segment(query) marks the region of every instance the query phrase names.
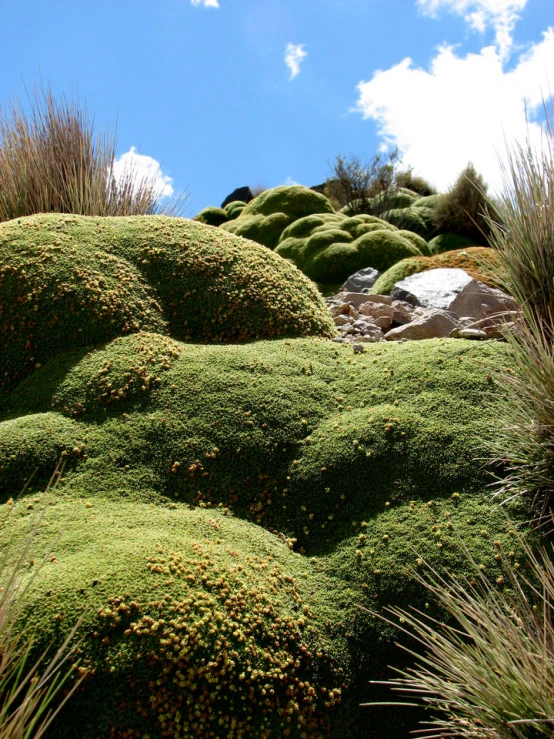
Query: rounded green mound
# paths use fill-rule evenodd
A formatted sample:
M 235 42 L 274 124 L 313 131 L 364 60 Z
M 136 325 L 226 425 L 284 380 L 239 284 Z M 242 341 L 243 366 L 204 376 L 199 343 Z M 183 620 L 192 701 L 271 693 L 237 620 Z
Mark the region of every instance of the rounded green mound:
M 432 255 L 448 252 L 480 245 L 473 239 L 457 234 L 445 233 L 447 234 L 440 234 L 429 241 L 429 248 Z
M 216 227 L 221 225 L 229 220 L 228 214 L 224 209 L 212 206 L 209 206 L 198 213 L 194 220 Z
M 382 217 L 385 211 L 408 208 L 413 205 L 416 201 L 421 200 L 420 196 L 415 192 L 406 188 L 394 188 L 367 199 L 364 201 L 360 199 L 346 204 L 339 212 L 346 215 L 354 215 L 360 212 L 362 208 L 369 214 Z
M 50 214 L 27 217 L 0 224 L 0 328 L 2 335 L 0 358 L 3 368 L 0 388 L 9 389 L 41 363 L 62 350 L 106 342 L 119 335 L 144 330 L 166 333 L 180 340 L 226 342 L 305 334 L 334 335 L 335 328 L 317 290 L 298 270 L 267 250 L 194 221 L 160 216 L 105 218 Z
M 54 498 L 46 519 L 49 524 L 34 555 L 54 553 L 42 570 L 31 603 L 24 613 L 25 629 L 37 634 L 37 650 L 46 648 L 83 615 L 82 638 L 74 658 L 90 673 L 48 735 L 56 739 L 96 739 L 100 737 L 224 736 L 229 737 L 328 737 L 348 667 L 344 637 L 331 645 L 325 631 L 325 598 L 308 596 L 327 579 L 317 579 L 281 539 L 255 526 L 234 519 L 222 512 L 101 500 L 70 499 Z M 8 532 L 24 534 L 29 514 L 28 500 L 15 504 Z
M 430 238 L 436 230 L 433 221 L 433 209 L 425 207 L 413 207 L 392 209 L 382 214 L 381 217 L 398 228 L 415 233 L 424 239 Z
M 334 209 L 326 197 L 307 188 L 297 185 L 277 187 L 267 190 L 256 197 L 242 209 L 235 220 L 223 225 L 224 230 L 255 241 L 271 249 L 275 248 L 283 231 L 292 223 L 301 218 L 315 214 L 334 214 Z
M 396 283 L 410 275 L 437 268 L 459 268 L 464 270 L 472 277 L 492 287 L 496 287 L 498 283 L 498 259 L 497 254 L 494 250 L 484 247 L 468 247 L 431 256 L 417 257 L 405 259 L 396 264 L 380 276 L 371 288 L 371 293 L 388 295 Z
M 11 398 L 21 414 L 34 412 L 33 397 L 42 397 L 44 413 L 0 423 L 0 466 L 6 466 L 6 473 L 0 472 L 5 498 L 19 491 L 10 480 L 14 460 L 19 460 L 19 480 L 32 474 L 37 462 L 25 440 L 33 423 L 41 429 L 52 422 L 52 410 L 67 419 L 75 419 L 70 433 L 79 440 L 65 475 L 65 485 L 86 495 L 135 496 L 142 499 L 144 485 L 178 501 L 229 505 L 242 516 L 297 538 L 307 552 L 339 537 L 354 510 L 369 517 L 396 480 L 399 494 L 428 497 L 432 476 L 443 491 L 481 489 L 485 472 L 471 462 L 480 438 L 494 428 L 494 399 L 489 370 L 506 365 L 507 351 L 503 344 L 478 345 L 460 340 L 417 342 L 370 347 L 360 359 L 352 358 L 351 349 L 322 340 L 271 341 L 247 345 L 220 346 L 180 344 L 160 335 L 142 333 L 120 338 L 86 355 L 56 384 L 49 382 L 49 366 L 39 369 Z M 366 480 L 372 478 L 372 495 L 365 496 Z
M 277 213 L 284 213 L 293 221 L 308 215 L 322 213 L 334 213 L 334 209 L 329 201 L 325 196 L 310 189 L 299 185 L 281 186 L 266 190 L 248 203 L 241 216 L 262 215 L 267 216 Z
M 371 266 L 381 272 L 402 258 L 421 254 L 421 247 L 425 248 L 425 242 L 415 234 L 411 235 L 406 232 L 399 232 L 395 227 L 381 219 L 367 215 L 361 215 L 349 217 L 341 213 L 325 215 L 316 215 L 301 219 L 290 225 L 283 233 L 275 253 L 292 262 L 311 279 L 322 285 L 341 284 L 352 274 L 362 268 Z
M 324 339 L 299 339 L 216 346 L 179 343 L 166 336 L 143 332 L 123 337 L 64 363 L 59 359 L 40 368 L 11 395 L 13 418 L 0 423 L 0 482 L 4 500 L 15 493 L 15 482 L 67 450 L 67 465 L 53 499 L 42 546 L 54 546 L 54 560 L 44 567 L 23 624 L 40 635 L 37 650 L 60 640 L 87 604 L 80 654 L 82 664 L 94 671 L 61 715 L 52 739 L 112 737 L 215 736 L 379 739 L 385 735 L 404 736 L 414 727 L 386 710 L 381 721 L 358 704 L 384 698 L 368 684 L 401 659 L 396 631 L 360 610 L 359 605 L 376 610 L 399 604 L 423 608 L 427 597 L 409 570 L 420 558 L 463 577 L 472 571 L 459 547 L 458 533 L 474 558 L 497 581 L 520 557 L 502 512 L 488 496 L 486 470 L 474 460 L 486 438 L 496 433 L 499 392 L 494 377 L 511 363 L 506 344 L 447 340 L 369 345 L 362 356 Z M 13 518 L 21 528 L 40 497 L 31 483 Z M 430 616 L 442 618 L 431 603 Z

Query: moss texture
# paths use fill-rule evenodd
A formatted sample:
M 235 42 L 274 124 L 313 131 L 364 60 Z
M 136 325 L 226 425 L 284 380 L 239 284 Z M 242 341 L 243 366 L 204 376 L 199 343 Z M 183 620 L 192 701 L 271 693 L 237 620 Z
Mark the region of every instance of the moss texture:
M 198 213 L 194 220 L 216 227 L 217 227 L 228 221 L 229 217 L 225 209 L 212 206 L 209 206 Z
M 0 224 L 0 362 L 3 368 L 0 389 L 8 389 L 59 351 L 108 341 L 117 336 L 142 330 L 166 333 L 180 340 L 225 342 L 277 336 L 311 334 L 334 335 L 335 328 L 316 289 L 300 272 L 266 249 L 194 221 L 164 217 L 95 218 L 52 214 L 32 216 Z
M 372 294 L 381 294 L 388 295 L 396 283 L 410 275 L 438 268 L 460 268 L 476 279 L 492 287 L 496 287 L 498 283 L 498 257 L 494 250 L 484 247 L 469 247 L 439 254 L 429 257 L 416 257 L 404 259 L 396 264 L 380 276 L 371 288 Z
M 229 232 L 255 241 L 266 246 L 271 249 L 275 248 L 284 229 L 290 224 L 300 218 L 314 214 L 325 213 L 334 214 L 334 209 L 326 197 L 307 188 L 297 185 L 272 188 L 263 192 L 246 205 L 235 220 L 224 224 L 223 228 Z
M 400 259 L 421 254 L 421 249 L 426 247 L 425 242 L 415 234 L 398 231 L 395 227 L 381 219 L 369 215 L 347 216 L 341 213 L 312 216 L 297 220 L 285 230 L 275 251 L 281 256 L 291 261 L 310 278 L 323 286 L 341 283 L 357 270 L 370 266 L 383 272 Z
M 44 500 L 35 490 L 62 450 L 68 463 L 53 497 L 40 547 L 55 546 L 24 617 L 25 629 L 37 628 L 39 650 L 60 637 L 86 606 L 80 651 L 82 664 L 94 670 L 57 722 L 52 739 L 111 737 L 320 737 L 380 739 L 389 731 L 400 737 L 412 725 L 397 712 L 369 713 L 358 704 L 380 697 L 369 685 L 392 662 L 398 664 L 402 654 L 392 646 L 399 634 L 359 609 L 359 605 L 378 609 L 399 603 L 424 607 L 426 596 L 409 573 L 420 557 L 463 576 L 470 571 L 456 534 L 492 577 L 502 577 L 503 566 L 514 566 L 519 556 L 502 513 L 483 492 L 487 474 L 476 461 L 483 437 L 495 433 L 498 390 L 494 377 L 511 362 L 505 344 L 445 340 L 369 346 L 362 356 L 324 339 L 277 340 L 226 346 L 184 344 L 163 335 L 143 332 L 124 336 L 85 354 L 74 353 L 41 367 L 12 394 L 10 419 L 0 423 L 0 482 L 4 501 L 18 491 L 21 480 L 40 467 L 24 498 L 16 504 L 11 526 L 24 528 L 31 510 Z
M 475 240 L 458 234 L 444 233 L 435 237 L 429 241 L 429 248 L 432 254 L 438 254 L 449 251 L 453 251 L 474 246 L 481 246 Z

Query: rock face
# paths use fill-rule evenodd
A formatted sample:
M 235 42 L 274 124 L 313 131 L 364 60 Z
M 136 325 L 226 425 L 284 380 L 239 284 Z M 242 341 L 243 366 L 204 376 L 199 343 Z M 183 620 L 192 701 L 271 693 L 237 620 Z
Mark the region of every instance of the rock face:
M 408 276 L 399 282 L 397 282 L 391 291 L 391 297 L 405 301 L 414 305 L 420 305 L 424 307 L 448 310 L 454 299 L 472 279 L 464 270 L 453 268 L 440 268 Z
M 342 343 L 354 343 L 380 341 L 418 340 L 445 337 L 470 339 L 475 340 L 503 338 L 503 333 L 513 325 L 513 318 L 518 306 L 511 298 L 500 290 L 487 286 L 458 269 L 438 269 L 414 275 L 398 284 L 388 296 L 349 292 L 341 292 L 326 301 L 335 323 L 341 334 L 333 340 Z M 408 283 L 409 290 L 399 287 Z
M 394 340 L 405 339 L 418 340 L 442 337 L 448 337 L 452 331 L 459 327 L 455 317 L 449 312 L 438 309 L 431 309 L 424 312 L 405 325 L 395 328 L 388 332 L 387 336 L 387 340 Z
M 380 275 L 378 271 L 370 267 L 362 269 L 351 275 L 341 288 L 341 290 L 351 292 L 358 292 L 362 293 L 372 287 Z
M 222 210 L 230 203 L 236 201 L 240 201 L 248 203 L 255 198 L 253 194 L 248 186 L 244 186 L 235 189 L 232 193 L 228 195 L 222 203 L 221 206 Z

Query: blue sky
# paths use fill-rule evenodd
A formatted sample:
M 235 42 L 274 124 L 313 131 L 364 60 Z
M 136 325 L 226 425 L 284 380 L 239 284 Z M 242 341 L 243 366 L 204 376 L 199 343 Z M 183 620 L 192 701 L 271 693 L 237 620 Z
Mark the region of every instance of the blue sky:
M 101 129 L 118 118 L 119 154 L 156 174 L 165 192 L 189 190 L 189 216 L 208 205 L 217 205 L 236 187 L 244 185 L 270 187 L 293 181 L 309 186 L 324 182 L 338 153 L 370 159 L 377 151 L 398 146 L 406 164 L 444 190 L 470 159 L 494 188 L 499 186 L 498 154 L 506 141 L 522 140 L 527 131 L 538 146 L 541 99 L 554 91 L 554 0 L 47 0 L 2 0 L 2 42 L 0 46 L 0 105 L 17 96 L 25 102 L 25 89 L 41 79 L 50 83 L 55 95 L 77 93 Z M 525 109 L 531 124 L 526 130 Z

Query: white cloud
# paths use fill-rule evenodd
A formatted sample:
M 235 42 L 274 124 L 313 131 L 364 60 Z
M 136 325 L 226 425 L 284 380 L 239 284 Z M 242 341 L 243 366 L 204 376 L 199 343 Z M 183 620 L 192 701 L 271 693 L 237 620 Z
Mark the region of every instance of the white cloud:
M 173 194 L 172 179 L 162 172 L 160 164 L 150 156 L 139 154 L 133 146 L 129 151 L 123 154 L 114 162 L 113 169 L 113 173 L 117 181 L 124 181 L 131 176 L 137 187 L 144 185 L 152 185 L 154 191 L 158 193 L 158 198 L 169 197 Z
M 415 67 L 409 57 L 388 70 L 376 72 L 371 80 L 357 85 L 359 95 L 355 109 L 368 119 L 377 121 L 379 134 L 388 145 L 398 147 L 403 156 L 404 164 L 409 165 L 441 189 L 448 187 L 470 160 L 495 190 L 500 189 L 502 181 L 499 159 L 515 141 L 523 143 L 528 137 L 534 145 L 540 146 L 541 126 L 536 121 L 536 114 L 542 111 L 542 101 L 552 94 L 551 84 L 554 80 L 554 28 L 549 28 L 543 35 L 543 39 L 521 55 L 511 70 L 506 72 L 498 48 L 485 47 L 479 53 L 458 57 L 451 47 L 440 47 L 428 71 Z
M 519 18 L 520 13 L 525 7 L 529 0 L 417 0 L 417 4 L 422 11 L 428 15 L 435 16 L 439 10 L 443 8 L 454 12 L 462 16 L 473 29 L 482 33 L 490 26 L 495 30 L 495 43 L 503 60 L 508 58 L 513 43 L 513 30 Z
M 208 8 L 219 8 L 219 5 L 218 0 L 191 0 L 192 4 L 195 6 L 201 5 Z
M 290 71 L 290 80 L 294 79 L 300 72 L 300 65 L 301 63 L 307 55 L 303 44 L 296 45 L 289 43 L 286 48 L 285 53 L 285 62 Z
M 302 184 L 295 180 L 290 176 L 288 176 L 285 180 L 283 184 L 286 186 L 296 186 Z

